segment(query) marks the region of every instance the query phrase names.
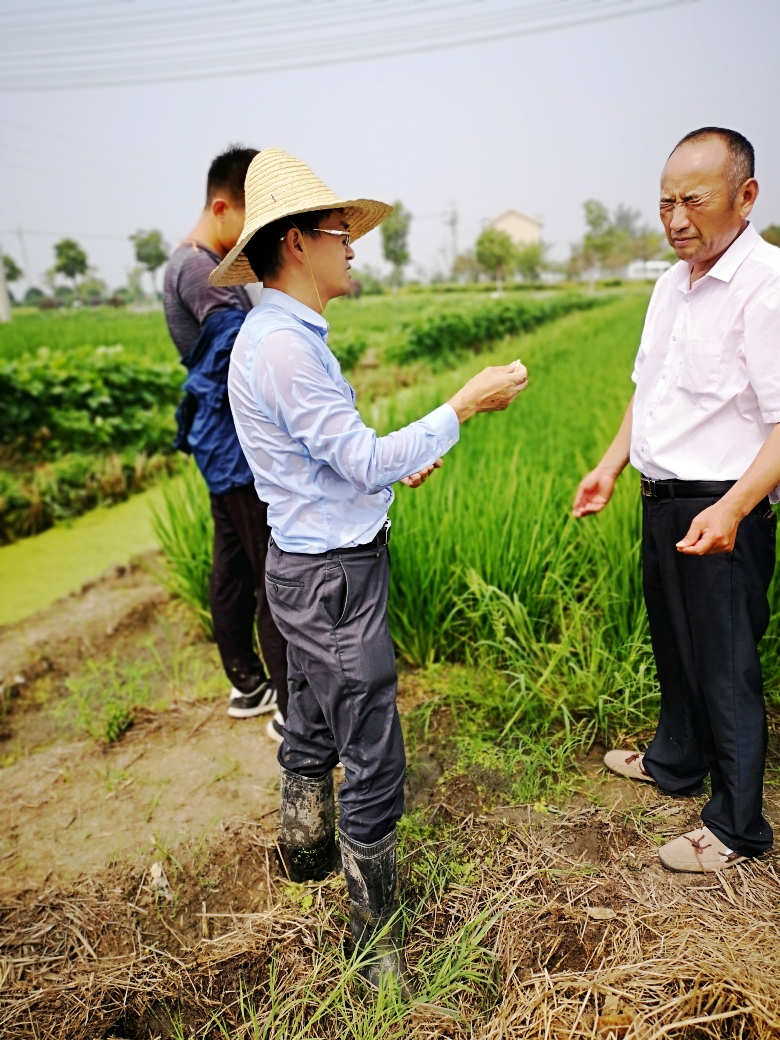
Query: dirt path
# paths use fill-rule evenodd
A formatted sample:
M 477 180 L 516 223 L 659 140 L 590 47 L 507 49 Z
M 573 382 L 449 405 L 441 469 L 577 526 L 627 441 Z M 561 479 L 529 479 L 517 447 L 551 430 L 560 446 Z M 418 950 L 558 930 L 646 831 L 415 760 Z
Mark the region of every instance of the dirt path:
M 203 640 L 157 582 L 143 568 L 120 569 L 20 624 L 0 630 L 0 673 L 3 693 L 2 750 L 6 764 L 0 773 L 5 811 L 0 818 L 0 892 L 8 894 L 45 885 L 66 885 L 80 874 L 94 873 L 109 864 L 172 848 L 184 841 L 197 841 L 231 819 L 257 819 L 274 809 L 278 795 L 277 746 L 264 735 L 267 717 L 236 721 L 225 714 L 226 686 L 213 645 Z M 115 743 L 84 735 L 83 715 L 99 715 L 103 694 L 113 696 L 131 686 L 138 687 L 150 706 L 136 708 L 134 725 Z

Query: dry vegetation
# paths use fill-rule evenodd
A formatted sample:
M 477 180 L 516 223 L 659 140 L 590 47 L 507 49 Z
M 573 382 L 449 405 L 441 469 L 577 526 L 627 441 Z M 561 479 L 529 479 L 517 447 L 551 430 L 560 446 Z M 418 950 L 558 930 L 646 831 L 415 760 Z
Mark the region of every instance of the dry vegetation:
M 316 886 L 291 886 L 280 873 L 275 855 L 273 820 L 222 832 L 205 847 L 178 849 L 164 860 L 174 899 L 156 894 L 149 867 L 115 868 L 82 880 L 66 891 L 44 891 L 9 900 L 1 911 L 3 991 L 0 1030 L 5 1037 L 55 1038 L 231 1036 L 342 1037 L 385 1036 L 511 1038 L 607 1037 L 720 1036 L 768 1038 L 778 1036 L 780 879 L 772 858 L 703 878 L 665 873 L 658 865 L 648 827 L 675 828 L 695 806 L 662 800 L 651 791 L 633 812 L 587 808 L 551 813 L 504 807 L 483 818 L 443 807 L 440 784 L 406 836 L 403 869 L 409 928 L 409 961 L 420 993 L 417 1004 L 403 1008 L 390 993 L 366 1002 L 355 980 L 346 931 L 346 891 L 339 877 Z

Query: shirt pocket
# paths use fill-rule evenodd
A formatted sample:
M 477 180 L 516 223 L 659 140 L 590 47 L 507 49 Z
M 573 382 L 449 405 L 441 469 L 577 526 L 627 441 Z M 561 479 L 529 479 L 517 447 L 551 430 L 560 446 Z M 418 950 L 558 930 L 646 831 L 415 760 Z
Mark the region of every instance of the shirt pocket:
M 682 362 L 678 386 L 684 391 L 693 395 L 716 394 L 719 388 L 722 363 L 722 344 L 718 341 L 692 339 L 688 341 Z

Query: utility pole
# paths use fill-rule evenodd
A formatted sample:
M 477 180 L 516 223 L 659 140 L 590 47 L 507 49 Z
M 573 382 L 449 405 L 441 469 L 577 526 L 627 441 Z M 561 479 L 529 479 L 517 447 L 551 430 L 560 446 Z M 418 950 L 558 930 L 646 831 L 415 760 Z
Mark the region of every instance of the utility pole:
M 0 322 L 9 323 L 12 319 L 11 307 L 5 276 L 5 265 L 3 261 L 4 252 L 0 243 Z
M 32 287 L 32 278 L 28 255 L 27 254 L 22 225 L 18 224 L 17 235 L 19 240 L 21 253 L 24 269 L 24 275 L 28 289 Z
M 451 235 L 451 276 L 454 269 L 455 261 L 458 255 L 457 246 L 457 233 L 458 215 L 454 200 L 451 204 L 451 211 L 444 223 L 449 226 Z

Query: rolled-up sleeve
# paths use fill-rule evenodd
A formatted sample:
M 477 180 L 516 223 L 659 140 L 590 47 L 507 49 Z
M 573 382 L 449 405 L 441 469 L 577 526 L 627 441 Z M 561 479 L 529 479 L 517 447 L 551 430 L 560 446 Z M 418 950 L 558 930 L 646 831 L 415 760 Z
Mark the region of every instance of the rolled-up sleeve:
M 253 393 L 258 407 L 293 438 L 303 443 L 313 459 L 327 464 L 341 477 L 364 493 L 373 494 L 431 464 L 450 449 L 459 439 L 459 423 L 453 408 L 446 404 L 400 430 L 383 437 L 365 425 L 352 402 L 347 400 L 303 336 L 291 330 L 279 330 L 268 335 L 258 350 L 253 367 Z
M 780 423 L 780 289 L 776 289 L 751 304 L 745 311 L 744 322 L 745 363 L 749 380 L 758 400 L 763 421 L 768 424 Z

